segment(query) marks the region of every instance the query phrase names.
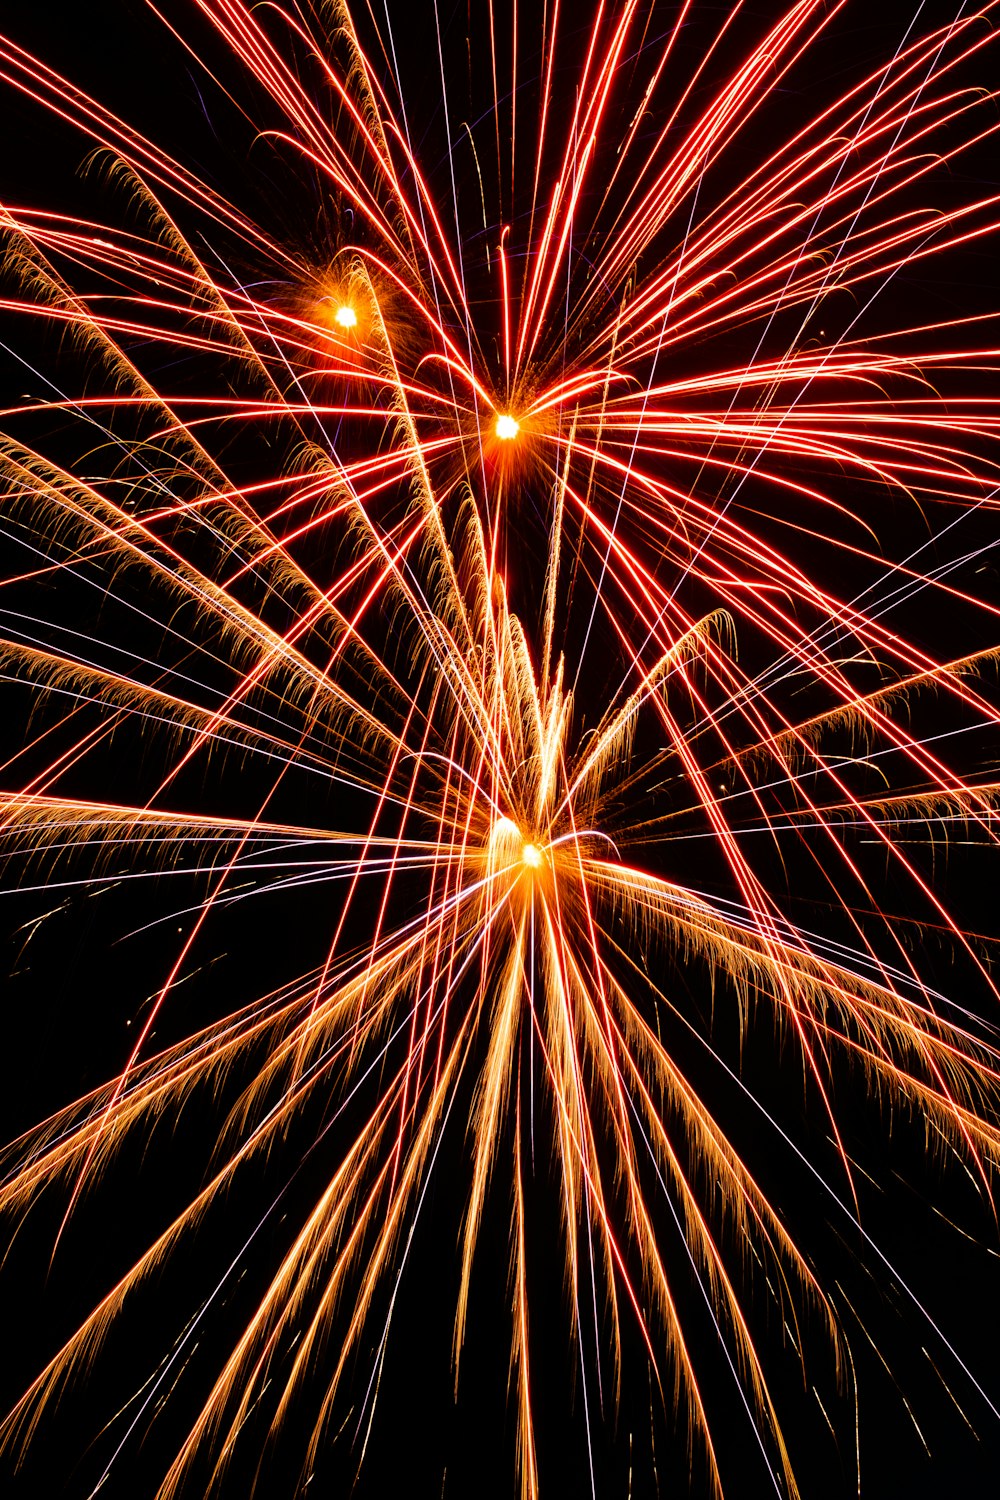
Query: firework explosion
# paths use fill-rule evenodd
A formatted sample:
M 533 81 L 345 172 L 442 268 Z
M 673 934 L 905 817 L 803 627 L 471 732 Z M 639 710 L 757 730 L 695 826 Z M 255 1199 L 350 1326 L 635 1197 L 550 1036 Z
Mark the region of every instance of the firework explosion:
M 466 46 L 429 14 L 422 46 L 368 10 L 201 0 L 160 17 L 250 142 L 239 191 L 225 192 L 13 41 L 0 45 L 0 71 L 15 96 L 88 141 L 87 189 L 105 217 L 6 202 L 4 313 L 35 393 L 10 404 L 0 442 L 5 560 L 1 653 L 11 706 L 0 810 L 7 887 L 43 902 L 20 940 L 30 955 L 68 904 L 98 893 L 153 979 L 128 978 L 128 1032 L 97 1027 L 106 1078 L 7 1147 L 1 1202 L 13 1226 L 42 1217 L 56 1267 L 103 1193 L 180 1155 L 156 1216 L 8 1416 L 3 1437 L 14 1465 L 53 1427 L 176 1262 L 191 1282 L 183 1309 L 83 1439 L 110 1421 L 71 1493 L 114 1483 L 152 1431 L 168 1430 L 151 1494 L 246 1493 L 262 1451 L 291 1445 L 304 1483 L 330 1459 L 361 1475 L 393 1350 L 445 1378 L 435 1400 L 498 1405 L 510 1493 L 554 1493 L 544 1408 L 576 1434 L 583 1486 L 602 1491 L 603 1431 L 628 1430 L 628 1493 L 654 1492 L 653 1432 L 667 1430 L 696 1491 L 722 1493 L 732 1410 L 769 1493 L 796 1495 L 803 1402 L 834 1428 L 852 1470 L 860 1313 L 793 1211 L 804 1183 L 875 1278 L 897 1280 L 860 1217 L 859 1100 L 869 1140 L 908 1130 L 989 1196 L 1000 1139 L 990 948 L 943 886 L 936 845 L 994 843 L 997 613 L 984 585 L 997 487 L 994 322 L 932 293 L 934 266 L 964 264 L 997 225 L 998 200 L 969 186 L 969 163 L 998 126 L 986 71 L 995 7 L 898 30 L 877 66 L 833 69 L 830 39 L 854 7 L 803 0 L 769 19 L 627 2 L 581 20 L 557 0 L 527 14 L 494 5 Z M 956 1402 L 990 1400 L 902 1282 L 898 1291 Z M 404 1308 L 424 1296 L 448 1347 L 435 1365 Z M 414 57 L 435 76 L 427 120 L 414 113 Z M 757 1082 L 762 1057 L 794 1084 L 771 1094 Z

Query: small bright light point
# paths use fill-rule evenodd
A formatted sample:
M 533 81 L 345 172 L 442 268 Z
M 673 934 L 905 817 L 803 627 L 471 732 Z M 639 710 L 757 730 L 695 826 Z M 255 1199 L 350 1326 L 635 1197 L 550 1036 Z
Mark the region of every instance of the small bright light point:
M 495 426 L 495 432 L 498 439 L 503 440 L 511 440 L 517 437 L 519 430 L 519 424 L 515 418 L 508 414 L 499 414 Z
M 357 324 L 357 315 L 354 309 L 350 305 L 344 304 L 338 307 L 335 314 L 335 322 L 341 327 L 345 329 L 353 329 Z
M 525 843 L 522 852 L 522 858 L 525 865 L 532 869 L 536 869 L 540 867 L 542 863 L 542 853 L 534 843 Z

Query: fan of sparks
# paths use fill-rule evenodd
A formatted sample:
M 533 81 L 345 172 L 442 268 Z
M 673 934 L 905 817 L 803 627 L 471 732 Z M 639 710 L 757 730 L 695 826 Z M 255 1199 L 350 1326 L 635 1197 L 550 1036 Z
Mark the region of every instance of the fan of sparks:
M 431 13 L 427 58 L 442 65 L 437 120 L 451 148 L 426 176 L 388 22 L 345 9 L 197 0 L 192 10 L 252 79 L 269 115 L 251 154 L 321 200 L 327 250 L 267 231 L 181 162 L 13 42 L 0 49 L 5 82 L 89 141 L 92 180 L 128 211 L 106 223 L 5 203 L 7 320 L 65 355 L 45 391 L 8 409 L 0 451 L 5 548 L 3 675 L 34 701 L 26 740 L 4 763 L 0 815 L 8 885 L 148 880 L 169 912 L 185 875 L 184 931 L 116 1076 L 7 1147 L 1 1203 L 14 1222 L 50 1187 L 71 1212 L 122 1147 L 206 1085 L 222 1100 L 213 1166 L 191 1200 L 45 1368 L 6 1422 L 6 1443 L 19 1452 L 147 1280 L 257 1158 L 292 1148 L 295 1124 L 327 1100 L 318 1139 L 336 1144 L 326 1186 L 307 1215 L 267 1226 L 273 1278 L 214 1377 L 158 1495 L 180 1495 L 196 1462 L 218 1483 L 262 1401 L 275 1427 L 310 1393 L 309 1473 L 370 1371 L 358 1432 L 370 1419 L 399 1279 L 448 1132 L 466 1163 L 452 1305 L 454 1378 L 460 1383 L 480 1231 L 490 1200 L 506 1204 L 510 1381 L 518 1486 L 534 1498 L 544 1477 L 534 1417 L 531 1175 L 550 1170 L 563 1258 L 566 1340 L 580 1351 L 582 1394 L 614 1391 L 627 1322 L 717 1490 L 722 1483 L 687 1306 L 671 1275 L 679 1246 L 703 1290 L 779 1494 L 798 1490 L 752 1307 L 777 1298 L 787 1329 L 805 1308 L 842 1350 L 834 1303 L 670 1039 L 686 1031 L 712 1056 L 711 1012 L 766 1021 L 840 1156 L 846 1198 L 853 1178 L 832 1094 L 837 1075 L 910 1112 L 987 1187 L 1000 1145 L 998 1058 L 983 1027 L 936 990 L 902 915 L 936 928 L 980 981 L 983 1016 L 996 1001 L 985 952 L 965 935 L 921 849 L 952 829 L 993 842 L 996 605 L 974 593 L 978 554 L 963 529 L 996 508 L 995 324 L 982 313 L 925 320 L 906 289 L 929 259 L 958 254 L 996 231 L 997 200 L 966 188 L 965 155 L 996 131 L 995 96 L 977 85 L 991 57 L 992 6 L 910 34 L 842 94 L 810 100 L 810 56 L 855 7 L 800 0 L 766 27 L 717 10 L 688 45 L 695 6 L 595 5 L 585 31 L 558 0 L 525 17 L 493 7 L 478 63 L 492 91 L 480 120 L 462 121 Z M 176 989 L 238 910 L 252 946 L 276 892 L 329 917 L 308 973 L 289 940 L 285 981 L 161 1048 Z M 118 1417 L 124 1447 L 184 1361 L 188 1328 L 149 1392 Z M 960 649 L 934 655 L 905 623 L 934 616 Z

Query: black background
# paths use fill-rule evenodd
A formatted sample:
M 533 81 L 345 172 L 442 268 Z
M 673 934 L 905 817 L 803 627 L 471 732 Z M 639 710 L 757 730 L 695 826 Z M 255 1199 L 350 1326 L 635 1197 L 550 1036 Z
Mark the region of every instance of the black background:
M 737 1089 L 715 1078 L 713 1104 L 813 1259 L 823 1285 L 842 1287 L 858 1318 L 845 1317 L 860 1393 L 861 1494 L 868 1497 L 996 1494 L 1000 1422 L 887 1268 L 788 1148 L 768 1131 Z M 474 1285 L 470 1342 L 457 1404 L 451 1398 L 449 1355 L 463 1164 L 460 1131 L 447 1135 L 404 1276 L 371 1439 L 355 1492 L 360 1496 L 512 1494 L 512 1406 L 507 1397 L 505 1288 L 509 1207 L 499 1194 L 488 1211 Z M 97 900 L 88 889 L 6 894 L 2 1066 L 4 1139 L 106 1078 L 126 1059 L 130 1028 L 163 975 L 177 923 L 134 937 L 133 930 L 198 896 L 109 888 Z M 318 260 L 331 216 L 288 185 L 245 117 L 208 82 L 140 4 L 102 2 L 81 7 L 47 3 L 4 17 L 4 29 L 178 155 L 259 222 Z M 215 1114 L 212 1099 L 196 1097 L 148 1141 L 127 1150 L 70 1223 L 49 1265 L 63 1200 L 43 1201 L 13 1241 L 3 1269 L 3 1394 L 7 1405 L 188 1195 L 210 1151 Z M 861 1084 L 848 1079 L 836 1103 L 846 1138 L 866 1168 L 856 1178 L 864 1227 L 995 1402 L 999 1241 L 992 1214 L 961 1165 L 928 1158 L 921 1125 L 863 1100 Z M 69 1391 L 21 1470 L 9 1466 L 3 1494 L 87 1496 L 114 1448 L 114 1435 L 95 1436 L 169 1349 L 172 1338 L 272 1203 L 277 1220 L 314 1200 L 323 1165 L 308 1157 L 289 1182 L 289 1161 L 275 1161 L 243 1184 L 140 1297 L 86 1378 Z M 192 983 L 181 987 L 165 1026 L 176 1036 L 288 976 L 286 943 L 307 960 L 321 953 L 329 912 L 320 897 L 271 897 L 266 922 L 236 914 L 217 923 Z M 684 1493 L 685 1437 L 659 1408 L 635 1334 L 626 1330 L 626 1371 L 617 1417 L 591 1423 L 600 1497 Z M 535 1376 L 544 1492 L 588 1494 L 583 1401 L 558 1292 L 560 1269 L 554 1214 L 551 1266 L 539 1254 L 537 1284 L 558 1290 L 538 1302 Z M 832 1441 L 793 1357 L 780 1358 L 780 1330 L 773 1330 L 775 1390 L 788 1402 L 790 1441 L 807 1500 L 853 1494 L 853 1404 L 837 1388 L 818 1328 L 808 1364 L 840 1435 Z M 103 189 L 78 170 L 87 146 L 27 102 L 3 100 L 3 199 L 88 212 Z M 101 1494 L 150 1495 L 198 1402 L 199 1380 L 266 1282 L 267 1228 L 199 1343 L 190 1371 L 143 1442 L 128 1445 Z M 416 145 L 443 197 L 448 183 L 431 8 L 395 4 L 392 14 Z M 788 108 L 850 80 L 905 30 L 909 8 L 850 4 Z M 706 1390 L 728 1494 L 747 1498 L 772 1492 L 723 1366 L 711 1359 L 713 1333 L 688 1286 L 690 1324 L 706 1348 Z M 814 1113 L 797 1068 L 773 1057 L 773 1036 L 763 1016 L 745 1041 L 743 1075 L 844 1196 L 828 1143 L 807 1130 Z M 990 256 L 977 250 L 907 278 L 888 294 L 887 319 L 918 298 L 922 310 L 985 309 L 996 293 Z M 996 932 L 993 863 L 987 850 L 956 851 L 942 879 L 950 903 L 976 932 Z M 301 1433 L 294 1418 L 258 1473 L 253 1439 L 225 1482 L 225 1496 L 296 1494 Z M 168 3 L 168 11 L 257 120 L 268 108 L 187 7 Z M 461 80 L 463 58 L 485 43 L 485 6 L 441 6 L 448 78 Z M 304 1495 L 347 1493 L 360 1455 L 356 1418 L 348 1417 Z M 934 615 L 905 622 L 943 657 L 969 636 L 964 623 Z M 968 1004 L 985 1005 L 944 943 L 920 960 L 943 989 L 969 986 Z M 13 747 L 27 728 L 27 700 L 8 690 L 2 743 Z M 988 191 L 995 178 L 993 151 L 982 151 L 953 175 Z M 120 738 L 112 753 L 123 797 L 143 749 Z M 483 98 L 476 61 L 456 88 L 452 120 Z M 0 355 L 11 400 L 40 383 L 11 357 Z M 0 335 L 34 362 L 36 336 L 8 317 Z M 544 1161 L 530 1187 L 541 1220 L 556 1186 Z M 362 1358 L 350 1386 L 355 1408 L 364 1395 L 371 1369 Z M 749 31 L 775 12 L 759 5 L 748 12 Z M 705 1477 L 695 1460 L 691 1492 L 705 1493 Z M 946 7 L 924 7 L 927 25 L 950 14 Z M 188 789 L 209 808 L 215 788 Z M 695 1003 L 704 1003 L 702 980 L 691 978 Z M 737 1050 L 722 1026 L 719 1049 Z M 197 1470 L 185 1494 L 199 1495 Z

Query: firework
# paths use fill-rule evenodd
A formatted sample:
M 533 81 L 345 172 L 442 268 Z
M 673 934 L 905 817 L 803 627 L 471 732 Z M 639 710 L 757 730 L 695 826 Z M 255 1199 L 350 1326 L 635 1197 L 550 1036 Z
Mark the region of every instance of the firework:
M 4 766 L 0 819 L 7 887 L 117 899 L 157 973 L 130 1001 L 128 1043 L 105 1082 L 20 1134 L 6 1151 L 1 1203 L 13 1223 L 56 1201 L 55 1247 L 162 1121 L 210 1121 L 191 1184 L 18 1401 L 3 1430 L 8 1452 L 21 1459 L 161 1274 L 198 1244 L 226 1242 L 227 1256 L 113 1414 L 89 1493 L 113 1478 L 165 1410 L 185 1413 L 155 1493 L 214 1493 L 267 1443 L 293 1440 L 306 1482 L 340 1442 L 361 1465 L 415 1266 L 442 1263 L 454 1392 L 487 1360 L 508 1374 L 511 1473 L 530 1500 L 549 1487 L 537 1396 L 555 1291 L 592 1490 L 602 1485 L 592 1435 L 634 1409 L 636 1364 L 705 1491 L 722 1493 L 718 1385 L 744 1414 L 764 1480 L 779 1494 L 799 1494 L 785 1387 L 793 1365 L 824 1416 L 810 1346 L 846 1407 L 854 1385 L 849 1292 L 825 1276 L 768 1173 L 757 1132 L 805 1169 L 875 1273 L 889 1264 L 865 1232 L 845 1092 L 908 1119 L 988 1197 L 1000 1141 L 989 944 L 945 891 L 932 851 L 951 837 L 991 852 L 995 836 L 997 607 L 985 594 L 1000 431 L 992 313 L 915 310 L 909 288 L 994 234 L 1000 201 L 965 180 L 997 126 L 982 78 L 995 6 L 900 33 L 877 66 L 807 89 L 852 8 L 801 0 L 769 24 L 630 3 L 595 11 L 582 31 L 555 0 L 537 19 L 492 7 L 459 91 L 455 43 L 430 16 L 430 53 L 441 72 L 435 125 L 414 118 L 401 37 L 368 13 L 197 0 L 192 31 L 161 17 L 215 86 L 216 57 L 251 84 L 263 116 L 249 159 L 313 205 L 309 232 L 245 206 L 12 41 L 0 45 L 0 72 L 14 93 L 87 138 L 100 219 L 7 202 L 4 313 L 56 373 L 5 413 L 3 672 L 32 708 Z M 807 1103 L 813 1133 L 800 1148 L 786 1108 L 743 1068 L 762 1040 Z M 484 1296 L 504 1313 L 489 1354 L 474 1327 Z M 215 1226 L 231 1201 L 255 1206 L 231 1244 Z M 963 979 L 958 991 L 926 951 L 931 933 Z M 202 1333 L 231 1299 L 226 1350 Z M 976 1380 L 943 1340 L 952 1382 Z

